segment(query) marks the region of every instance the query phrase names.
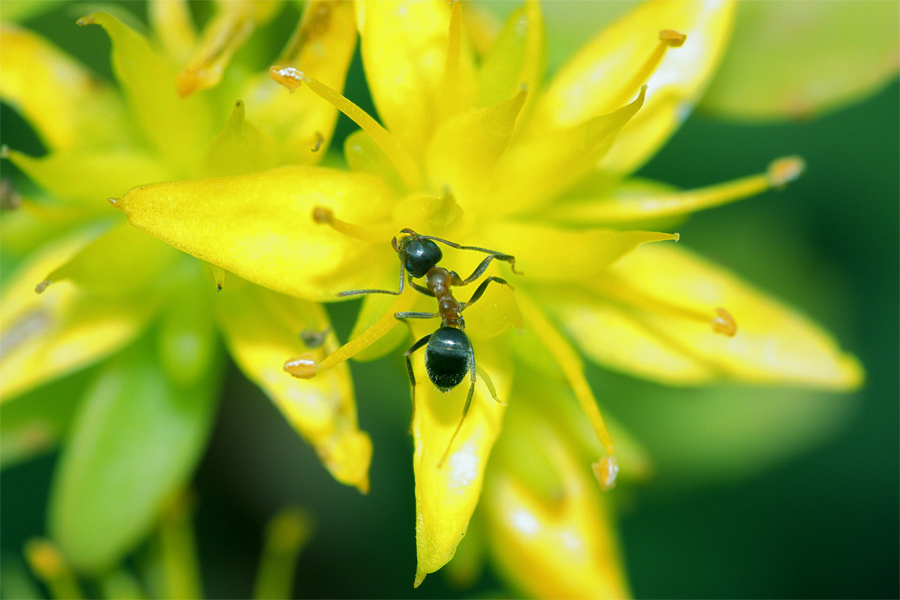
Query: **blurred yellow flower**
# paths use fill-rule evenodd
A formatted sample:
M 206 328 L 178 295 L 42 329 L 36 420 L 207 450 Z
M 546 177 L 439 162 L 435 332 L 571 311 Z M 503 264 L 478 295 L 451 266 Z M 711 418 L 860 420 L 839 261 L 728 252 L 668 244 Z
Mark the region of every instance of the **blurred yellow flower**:
M 49 157 L 37 161 L 11 151 L 10 158 L 44 188 L 95 218 L 97 196 L 110 197 L 132 225 L 212 265 L 219 282 L 229 272 L 221 295 L 198 287 L 199 261 L 188 262 L 137 230 L 119 226 L 91 242 L 58 251 L 73 258 L 47 279 L 73 281 L 73 299 L 42 309 L 56 284 L 37 302 L 26 295 L 27 282 L 40 281 L 63 259 L 53 254 L 26 273 L 7 330 L 22 331 L 15 353 L 23 389 L 99 358 L 135 338 L 158 314 L 172 314 L 177 326 L 191 329 L 212 313 L 238 365 L 274 398 L 339 479 L 365 489 L 371 446 L 358 429 L 344 359 L 373 359 L 392 351 L 407 337 L 394 312 L 435 310 L 434 301 L 408 288 L 401 296 L 367 296 L 350 342 L 336 351 L 333 336 L 321 348 L 304 348 L 296 333 L 328 328 L 318 303 L 342 291 L 396 287 L 397 257 L 389 242 L 404 229 L 513 255 L 520 274 L 504 273 L 508 286 L 491 286 L 464 316 L 478 362 L 507 408 L 480 385 L 444 466 L 440 466 L 467 397 L 465 384 L 445 394 L 428 383 L 420 353 L 412 354 L 418 384 L 413 422 L 418 584 L 452 559 L 479 505 L 473 532 L 513 587 L 540 597 L 628 596 L 616 538 L 600 489 L 613 487 L 620 466 L 624 477 L 640 477 L 648 468 L 639 443 L 615 425 L 611 436 L 582 370 L 581 354 L 612 369 L 678 386 L 726 380 L 852 389 L 863 380 L 859 363 L 807 318 L 679 246 L 675 226 L 691 213 L 781 187 L 803 171 L 800 158 L 777 159 L 763 174 L 698 190 L 680 191 L 661 183 L 631 177 L 686 119 L 715 71 L 732 31 L 732 2 L 647 2 L 608 27 L 545 82 L 544 32 L 539 3 L 527 0 L 494 36 L 468 22 L 459 2 L 362 0 L 347 3 L 310 2 L 296 38 L 268 73 L 294 96 L 258 75 L 228 81 L 221 75 L 235 49 L 274 9 L 269 3 L 224 3 L 198 42 L 179 2 L 151 3 L 161 53 L 136 32 L 105 12 L 81 20 L 102 25 L 114 41 L 114 62 L 126 99 L 88 83 L 75 87 L 71 98 L 52 94 L 60 69 L 18 58 L 21 72 L 44 72 L 45 85 L 1 89 L 54 145 Z M 85 321 L 73 307 L 115 320 L 104 327 L 93 321 L 79 360 L 60 365 L 42 332 L 50 324 Z M 358 30 L 364 69 L 381 124 L 339 93 Z M 314 165 L 331 136 L 336 108 L 361 127 L 344 142 L 345 168 Z M 468 274 L 485 255 L 449 248 L 441 265 Z M 12 29 L 10 47 L 37 48 L 73 68 L 36 36 Z M 213 93 L 241 100 L 217 136 Z M 297 382 L 279 370 L 284 359 L 304 351 L 307 381 Z M 98 140 L 98 115 L 134 133 Z M 99 312 L 92 286 L 115 296 Z M 435 329 L 435 323 L 415 322 L 414 340 Z M 172 284 L 173 264 L 191 275 Z M 120 268 L 112 289 L 103 269 Z M 167 55 L 186 65 L 179 73 Z M 588 418 L 573 413 L 574 400 Z
M 321 305 L 276 293 L 212 269 L 128 225 L 104 200 L 145 182 L 203 177 L 319 162 L 338 113 L 320 102 L 307 103 L 274 86 L 263 71 L 214 88 L 235 48 L 281 8 L 278 2 L 222 2 L 202 34 L 195 33 L 186 2 L 157 1 L 149 5 L 155 39 L 149 39 L 110 13 L 94 13 L 79 20 L 78 25 L 101 24 L 113 42 L 112 63 L 120 88 L 100 82 L 83 67 L 37 34 L 10 24 L 3 24 L 0 97 L 27 118 L 49 151 L 38 159 L 4 147 L 4 155 L 42 189 L 24 193 L 19 210 L 3 213 L 3 250 L 26 258 L 3 286 L 0 392 L 4 408 L 29 414 L 24 428 L 4 437 L 4 460 L 8 463 L 34 454 L 55 441 L 64 426 L 56 413 L 75 414 L 75 423 L 56 472 L 49 519 L 51 534 L 78 568 L 97 573 L 143 538 L 167 496 L 185 485 L 202 453 L 215 415 L 221 380 L 220 337 L 243 373 L 266 392 L 338 480 L 367 492 L 371 442 L 358 428 L 352 387 L 346 367 L 310 382 L 292 380 L 281 372 L 283 356 L 296 351 L 300 333 L 327 333 L 330 325 Z M 357 40 L 349 3 L 310 2 L 280 60 L 288 64 L 301 62 L 330 84 L 341 88 Z M 64 403 L 83 396 L 82 405 L 62 411 L 51 392 L 38 399 L 27 394 L 38 386 L 103 360 L 100 373 L 80 391 L 65 390 Z M 337 345 L 331 333 L 318 343 L 324 352 Z M 252 103 L 250 123 L 244 100 Z

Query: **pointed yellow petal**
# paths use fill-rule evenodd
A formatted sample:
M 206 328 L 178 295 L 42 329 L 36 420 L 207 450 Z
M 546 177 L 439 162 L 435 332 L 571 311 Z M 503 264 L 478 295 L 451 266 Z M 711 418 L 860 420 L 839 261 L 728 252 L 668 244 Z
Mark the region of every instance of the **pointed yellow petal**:
M 485 469 L 491 449 L 500 431 L 504 407 L 491 398 L 483 381 L 477 382 L 469 411 L 451 447 L 450 441 L 459 423 L 469 387 L 469 377 L 447 394 L 439 391 L 426 376 L 423 360 L 424 350 L 413 355 L 417 384 L 415 391 L 415 410 L 412 429 L 415 443 L 414 468 L 416 479 L 416 533 L 418 562 L 415 586 L 419 585 L 426 575 L 439 569 L 452 558 L 465 532 L 480 495 Z M 486 371 L 494 383 L 499 399 L 508 402 L 511 383 L 511 371 L 508 359 L 489 343 L 479 344 L 476 338 L 473 343 L 478 369 Z
M 250 80 L 242 93 L 248 105 L 248 117 L 282 144 L 282 159 L 284 163 L 309 164 L 320 162 L 326 153 L 337 119 L 337 110 L 303 85 L 292 93 L 286 89 L 273 83 L 268 74 L 262 74 Z M 274 64 L 299 69 L 339 92 L 343 89 L 347 70 L 354 52 L 357 38 L 352 3 L 344 1 L 317 0 L 306 3 L 302 19 L 293 37 Z
M 605 499 L 586 464 L 572 444 L 567 431 L 560 431 L 548 423 L 542 409 L 536 409 L 541 399 L 530 397 L 510 407 L 509 417 L 485 482 L 483 507 L 491 553 L 502 577 L 529 596 L 541 598 L 621 598 L 630 595 L 624 575 L 614 527 L 605 505 Z M 524 480 L 520 475 L 536 469 L 551 470 L 555 483 L 550 489 L 531 485 L 532 472 Z
M 131 223 L 177 248 L 272 290 L 309 299 L 333 300 L 337 292 L 364 287 L 377 287 L 386 276 L 383 270 L 395 265 L 394 253 L 387 244 L 374 245 L 344 236 L 313 221 L 313 210 L 317 207 L 329 207 L 344 220 L 357 223 L 376 223 L 387 219 L 392 197 L 381 180 L 364 174 L 313 167 L 284 167 L 241 176 L 154 184 L 133 189 L 117 202 Z
M 611 267 L 608 279 L 589 284 L 564 299 L 549 291 L 543 296 L 566 330 L 592 360 L 617 369 L 670 384 L 694 384 L 718 380 L 736 380 L 760 383 L 791 383 L 826 389 L 843 390 L 856 388 L 862 383 L 863 371 L 857 359 L 841 351 L 834 339 L 810 320 L 725 271 L 678 247 L 655 245 L 642 248 Z M 723 307 L 736 321 L 736 333 L 731 337 L 714 333 L 716 311 Z
M 358 487 L 365 494 L 369 489 L 368 475 L 372 446 L 368 435 L 358 429 L 353 390 L 347 365 L 340 365 L 308 380 L 295 379 L 283 371 L 282 366 L 285 357 L 307 350 L 299 336 L 305 332 L 321 333 L 329 329 L 330 325 L 322 306 L 274 293 L 232 277 L 227 287 L 215 297 L 216 313 L 229 350 L 242 371 L 269 395 L 291 424 L 315 449 L 323 463 L 338 481 Z M 322 357 L 337 347 L 335 336 L 331 333 L 325 336 L 325 344 L 312 350 Z
M 245 119 L 245 106 L 243 101 L 239 100 L 235 104 L 232 114 L 223 129 L 210 145 L 204 161 L 203 174 L 209 177 L 228 175 L 238 175 L 255 171 L 260 171 L 277 166 L 275 146 L 273 140 L 262 132 L 252 123 Z
M 489 107 L 465 112 L 450 118 L 439 127 L 429 145 L 425 159 L 430 179 L 446 186 L 464 209 L 476 209 L 493 200 L 490 187 L 484 184 L 493 176 L 495 166 L 513 134 L 517 117 L 527 97 L 523 90 L 511 98 Z
M 379 114 L 390 131 L 401 139 L 414 154 L 421 151 L 438 118 L 438 108 L 441 104 L 448 46 L 451 8 L 441 0 L 415 2 L 408 0 L 367 0 L 359 3 L 361 50 L 369 86 Z M 470 54 L 463 44 L 457 67 L 457 93 L 466 108 L 474 97 L 475 75 Z
M 154 49 L 145 37 L 110 14 L 97 12 L 77 20 L 79 25 L 99 24 L 106 30 L 113 44 L 112 59 L 113 69 L 143 132 L 159 152 L 187 172 L 192 172 L 202 156 L 198 156 L 197 149 L 203 147 L 210 140 L 211 125 L 213 112 L 199 94 L 188 98 L 180 98 L 175 89 L 176 68 L 172 62 Z
M 68 282 L 52 286 L 39 296 L 34 288 L 55 267 L 63 262 L 85 243 L 84 236 L 62 242 L 35 255 L 4 288 L 0 324 L 0 396 L 3 401 L 44 382 L 95 362 L 120 348 L 137 336 L 146 325 L 158 305 L 149 298 L 133 301 L 102 302 Z
M 609 229 L 571 230 L 540 225 L 509 222 L 499 222 L 483 229 L 486 246 L 499 249 L 508 254 L 515 256 L 517 268 L 524 274 L 521 280 L 509 279 L 510 283 L 528 286 L 538 281 L 578 281 L 600 273 L 611 264 L 640 245 L 649 242 L 676 239 L 677 234 L 635 231 L 618 231 Z
M 9 159 L 43 189 L 60 200 L 72 202 L 103 204 L 109 197 L 120 196 L 134 185 L 169 179 L 172 173 L 165 165 L 152 156 L 143 152 L 124 150 L 111 151 L 107 150 L 99 151 L 72 149 L 50 154 L 40 158 L 31 157 L 15 151 L 9 151 Z
M 504 100 L 514 95 L 523 83 L 531 98 L 535 97 L 544 75 L 545 59 L 544 25 L 539 3 L 534 0 L 530 0 L 524 6 L 513 12 L 507 20 L 499 36 L 484 58 L 479 74 L 479 105 L 490 105 Z
M 646 105 L 625 130 L 621 139 L 602 163 L 604 168 L 620 173 L 632 171 L 648 159 L 689 114 L 719 62 L 730 35 L 733 13 L 732 2 L 674 2 L 659 0 L 642 5 L 603 31 L 561 69 L 536 107 L 533 123 L 536 129 L 568 127 L 617 108 L 616 104 L 632 96 L 643 82 L 648 86 Z M 688 37 L 683 46 L 670 49 L 657 65 L 651 60 L 660 44 L 659 33 L 664 30 L 674 30 Z
M 111 88 L 97 80 L 84 68 L 50 43 L 32 32 L 5 23 L 0 30 L 0 44 L 4 51 L 0 55 L 0 70 L 4 74 L 0 81 L 0 97 L 22 114 L 35 129 L 47 147 L 52 150 L 61 150 L 74 147 L 97 147 L 129 136 L 122 103 Z
M 97 296 L 131 297 L 135 299 L 146 298 L 154 293 L 150 288 L 158 283 L 158 278 L 167 271 L 178 257 L 178 253 L 151 236 L 132 227 L 125 220 L 84 247 L 69 260 L 48 274 L 41 282 L 42 289 L 62 281 L 71 281 L 81 290 Z
M 493 197 L 489 207 L 492 212 L 506 214 L 528 212 L 574 185 L 594 169 L 597 161 L 607 154 L 623 128 L 640 110 L 645 101 L 646 87 L 642 87 L 634 100 L 611 114 L 595 117 L 575 126 L 531 137 L 521 143 L 513 145 L 498 163 L 490 190 Z

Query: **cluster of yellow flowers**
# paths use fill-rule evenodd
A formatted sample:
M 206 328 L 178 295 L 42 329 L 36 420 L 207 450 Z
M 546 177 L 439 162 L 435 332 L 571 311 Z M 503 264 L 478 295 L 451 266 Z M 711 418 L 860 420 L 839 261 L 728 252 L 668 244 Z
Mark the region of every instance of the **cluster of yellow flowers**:
M 279 14 L 281 2 L 222 1 L 201 33 L 195 30 L 187 2 L 149 1 L 150 38 L 110 12 L 94 12 L 77 23 L 102 26 L 112 41 L 112 65 L 119 87 L 100 81 L 46 39 L 16 25 L 3 25 L 0 96 L 27 119 L 49 151 L 39 159 L 5 147 L 3 155 L 36 184 L 3 219 L 4 251 L 24 257 L 3 286 L 0 398 L 25 417 L 4 443 L 4 461 L 29 456 L 54 443 L 73 420 L 53 484 L 49 533 L 79 570 L 101 572 L 144 538 L 167 498 L 185 485 L 203 449 L 215 414 L 221 371 L 220 340 L 242 372 L 265 391 L 338 481 L 368 492 L 372 441 L 359 427 L 347 358 L 370 360 L 396 351 L 409 336 L 395 312 L 435 312 L 435 301 L 407 287 L 401 296 L 367 295 L 349 342 L 340 348 L 322 305 L 347 290 L 396 288 L 398 261 L 390 240 L 405 229 L 515 256 L 516 273 L 497 261 L 509 286 L 492 285 L 464 316 L 480 373 L 491 385 L 476 385 L 471 407 L 440 469 L 464 405 L 468 384 L 444 394 L 428 382 L 420 352 L 412 355 L 417 382 L 413 423 L 418 568 L 415 585 L 452 559 L 476 509 L 498 571 L 518 588 L 539 597 L 619 597 L 629 594 L 602 489 L 643 471 L 643 455 L 627 432 L 607 427 L 583 370 L 582 357 L 625 373 L 675 386 L 726 380 L 849 390 L 862 384 L 861 366 L 809 319 L 679 245 L 676 227 L 691 213 L 782 187 L 804 170 L 796 156 L 775 160 L 763 174 L 687 192 L 632 176 L 676 130 L 699 100 L 725 53 L 735 18 L 734 2 L 649 2 L 622 16 L 546 79 L 545 31 L 540 5 L 528 0 L 497 29 L 481 7 L 442 1 L 307 1 L 294 35 L 269 70 L 251 72 L 234 56 L 256 30 Z M 380 122 L 340 94 L 357 42 Z M 344 141 L 343 161 L 328 151 L 339 110 L 360 127 Z M 468 274 L 486 255 L 450 247 L 441 265 Z M 307 353 L 303 381 L 283 372 L 286 359 Z M 414 340 L 436 329 L 435 321 L 413 322 Z M 96 364 L 89 380 L 63 377 Z M 46 395 L 46 384 L 65 386 Z

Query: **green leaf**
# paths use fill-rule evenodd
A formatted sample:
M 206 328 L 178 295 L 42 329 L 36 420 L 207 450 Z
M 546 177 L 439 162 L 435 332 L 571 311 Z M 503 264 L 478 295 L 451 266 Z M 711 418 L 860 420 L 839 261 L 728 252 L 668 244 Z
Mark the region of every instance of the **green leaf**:
M 702 109 L 720 116 L 745 120 L 774 120 L 812 117 L 864 99 L 882 88 L 897 76 L 900 47 L 900 3 L 863 0 L 836 0 L 828 2 L 744 2 L 739 4 L 733 41 L 701 105 Z
M 164 502 L 185 485 L 202 453 L 213 421 L 218 377 L 212 373 L 200 384 L 190 388 L 177 386 L 166 379 L 160 366 L 154 362 L 150 343 L 144 343 L 120 355 L 101 372 L 88 390 L 83 405 L 75 419 L 71 436 L 62 451 L 52 486 L 48 521 L 50 532 L 75 567 L 84 572 L 99 573 L 115 564 L 147 534 L 156 521 Z

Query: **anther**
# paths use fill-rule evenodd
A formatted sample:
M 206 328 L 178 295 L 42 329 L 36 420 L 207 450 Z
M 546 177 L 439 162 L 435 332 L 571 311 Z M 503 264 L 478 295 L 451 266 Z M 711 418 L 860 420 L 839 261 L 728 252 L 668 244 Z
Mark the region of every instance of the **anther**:
M 723 308 L 720 307 L 715 309 L 717 315 L 712 321 L 712 327 L 715 332 L 730 337 L 734 337 L 737 331 L 737 325 L 735 320 L 732 315 Z
M 312 353 L 303 353 L 286 361 L 283 368 L 287 372 L 296 378 L 309 379 L 313 378 L 317 374 L 318 368 L 318 363 L 315 357 Z
M 601 458 L 598 462 L 591 465 L 596 478 L 603 491 L 609 491 L 615 487 L 619 468 L 617 460 L 614 456 L 606 456 Z
M 687 39 L 686 35 L 670 29 L 660 31 L 658 40 L 670 47 L 681 47 Z
M 313 152 L 318 152 L 321 148 L 325 141 L 324 137 L 322 133 L 316 130 L 315 135 L 315 140 L 313 148 L 310 150 Z
M 294 67 L 286 67 L 272 66 L 269 70 L 270 77 L 277 83 L 285 87 L 292 93 L 306 80 L 305 74 Z
M 35 290 L 36 294 L 42 294 L 53 282 L 49 279 L 45 279 L 36 285 Z
M 316 206 L 313 210 L 313 220 L 318 224 L 331 224 L 334 219 L 334 214 L 332 210 L 328 208 L 320 206 Z
M 119 203 L 120 199 L 119 198 L 110 197 L 106 200 L 114 207 L 119 208 Z
M 801 157 L 797 156 L 787 156 L 774 161 L 767 167 L 767 176 L 771 187 L 776 188 L 781 188 L 787 184 L 799 178 L 805 170 L 805 163 Z
M 10 155 L 10 151 L 8 145 L 4 144 L 0 146 L 0 159 L 8 159 Z

